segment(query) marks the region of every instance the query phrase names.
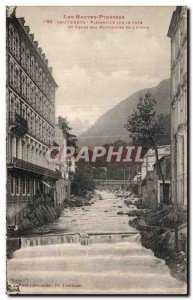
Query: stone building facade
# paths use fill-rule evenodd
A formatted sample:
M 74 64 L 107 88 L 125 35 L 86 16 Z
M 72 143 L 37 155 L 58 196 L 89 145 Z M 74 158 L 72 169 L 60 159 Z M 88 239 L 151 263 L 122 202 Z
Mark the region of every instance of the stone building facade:
M 29 27 L 24 25 L 25 21 L 24 18 L 17 18 L 14 12 L 6 18 L 7 26 L 6 39 L 7 67 L 6 92 L 7 102 L 7 118 L 6 122 L 7 130 L 7 197 L 8 207 L 7 211 L 10 216 L 21 210 L 27 202 L 32 201 L 34 196 L 40 191 L 49 193 L 50 189 L 55 186 L 55 182 L 60 178 L 60 173 L 56 168 L 54 164 L 48 162 L 46 155 L 48 149 L 54 140 L 55 130 L 55 93 L 57 85 L 52 75 L 52 69 L 48 67 L 48 62 L 41 48 L 38 48 L 38 42 L 34 40 L 34 35 L 30 33 Z
M 164 200 L 163 193 L 163 185 L 157 164 L 157 162 L 155 162 L 149 170 L 147 170 L 146 176 L 141 183 L 140 195 L 142 199 L 144 206 L 144 207 L 149 208 L 155 209 L 159 207 L 160 208 L 171 204 L 171 186 L 170 182 L 171 176 L 171 163 L 170 154 L 163 156 L 163 154 L 159 160 L 159 161 L 162 171 L 165 183 L 165 198 Z
M 69 178 L 69 174 L 68 165 L 67 161 L 60 160 L 60 158 L 58 158 L 57 161 L 57 168 L 60 172 L 61 173 L 61 177 L 60 179 L 56 181 L 56 192 L 57 190 L 56 199 L 56 205 L 62 205 L 67 198 L 69 197 L 71 190 L 71 184 Z M 63 149 L 63 147 L 66 147 L 66 142 L 67 144 L 66 138 L 63 133 L 63 132 L 58 125 L 57 123 L 55 126 L 55 145 L 59 147 L 59 149 Z
M 187 43 L 187 7 L 178 6 L 173 13 L 167 36 L 171 38 L 171 170 L 172 202 L 177 205 L 186 209 L 187 205 L 187 113 Z
M 155 150 L 153 149 L 149 149 L 145 155 L 142 163 L 140 167 L 141 169 L 141 180 L 144 180 L 146 177 L 148 172 L 154 170 L 154 165 L 156 162 Z M 161 145 L 157 147 L 158 149 L 158 153 L 159 159 L 164 156 L 170 155 L 170 145 Z

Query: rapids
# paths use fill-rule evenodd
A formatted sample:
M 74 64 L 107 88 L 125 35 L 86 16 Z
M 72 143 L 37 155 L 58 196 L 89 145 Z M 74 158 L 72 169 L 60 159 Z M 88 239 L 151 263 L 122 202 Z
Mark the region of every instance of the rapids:
M 19 285 L 20 293 L 27 294 L 181 294 L 186 293 L 186 288 L 184 284 L 178 281 L 171 276 L 169 270 L 164 261 L 155 257 L 152 251 L 143 247 L 140 242 L 140 233 L 128 225 L 129 216 L 125 214 L 121 214 L 117 215 L 117 212 L 127 213 L 128 209 L 124 203 L 123 199 L 117 197 L 110 192 L 104 191 L 97 192 L 101 194 L 103 200 L 98 200 L 91 206 L 82 207 L 71 209 L 65 209 L 59 219 L 55 222 L 41 227 L 35 230 L 31 236 L 26 236 L 22 238 L 22 247 L 14 253 L 13 259 L 7 261 L 7 274 L 8 282 L 13 285 Z

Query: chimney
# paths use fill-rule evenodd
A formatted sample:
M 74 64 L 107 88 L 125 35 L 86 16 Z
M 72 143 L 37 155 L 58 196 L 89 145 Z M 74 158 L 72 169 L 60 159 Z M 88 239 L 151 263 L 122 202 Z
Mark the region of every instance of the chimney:
M 45 60 L 45 54 L 43 52 L 42 55 L 43 60 Z
M 16 17 L 16 12 L 17 6 L 14 6 L 12 13 L 11 12 L 10 17 Z
M 38 48 L 40 55 L 42 52 L 42 48 L 40 47 Z
M 25 22 L 25 19 L 22 17 L 17 19 L 19 20 L 19 21 L 22 26 L 24 26 Z
M 29 26 L 24 26 L 25 29 L 28 34 L 29 34 L 30 30 Z
M 34 40 L 34 34 L 31 34 L 29 35 L 32 41 Z
M 36 41 L 34 41 L 34 43 L 36 47 L 37 49 L 38 47 L 38 42 Z
M 48 67 L 49 70 L 52 75 L 52 67 Z

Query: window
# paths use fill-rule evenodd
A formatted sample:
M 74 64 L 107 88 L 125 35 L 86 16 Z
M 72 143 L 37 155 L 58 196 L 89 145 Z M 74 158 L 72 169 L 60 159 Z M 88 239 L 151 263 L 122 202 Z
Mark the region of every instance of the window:
M 42 127 L 41 118 L 40 120 L 39 128 L 40 132 L 39 133 L 40 139 L 42 139 Z
M 18 158 L 18 140 L 16 138 L 16 158 Z
M 35 97 L 34 104 L 35 109 L 37 107 L 38 97 L 38 91 L 39 90 L 35 89 L 35 92 L 34 99 Z
M 30 180 L 31 179 L 27 178 L 27 194 L 30 195 Z
M 35 127 L 35 135 L 38 136 L 39 125 L 38 121 L 38 117 L 35 116 L 35 125 L 34 123 Z
M 40 113 L 42 113 L 43 107 L 42 99 L 44 98 L 40 98 Z
M 32 126 L 32 130 L 33 134 L 35 134 L 36 128 L 35 116 L 34 113 L 33 114 L 31 110 L 31 118 Z
M 41 93 L 39 93 L 39 95 L 37 103 L 37 108 L 40 113 L 40 109 L 41 97 Z
M 28 127 L 31 133 L 32 128 L 31 123 L 31 118 L 29 110 L 27 113 L 27 117 Z
M 17 85 L 17 89 L 20 93 L 20 68 L 18 67 L 16 69 L 16 73 Z
M 27 179 L 23 178 L 23 195 L 26 195 L 26 180 Z
M 37 91 L 36 98 L 36 108 L 39 112 L 40 99 L 39 101 L 39 93 Z
M 20 39 L 18 34 L 10 24 L 9 33 L 9 47 L 11 51 L 15 56 L 19 61 L 20 59 Z
M 180 174 L 178 175 L 182 175 L 180 177 L 180 184 L 181 200 L 180 198 L 182 205 L 184 202 L 184 174 L 185 170 L 184 169 L 185 165 L 184 160 L 185 160 L 184 145 L 184 136 L 183 134 L 180 138 L 179 145 L 180 143 L 179 148 L 179 159 L 180 159 L 179 163 L 180 169 Z
M 48 78 L 46 78 L 46 95 L 48 95 Z
M 15 43 L 15 55 L 18 60 L 20 59 L 20 45 L 19 36 L 16 32 Z
M 11 194 L 14 194 L 14 177 L 15 176 L 11 175 Z
M 10 122 L 14 122 L 14 115 L 15 111 L 14 106 L 14 100 L 11 95 L 10 98 L 11 96 L 10 101 L 10 105 L 9 114 Z
M 25 46 L 22 42 L 21 47 L 21 63 L 24 68 L 26 65 L 26 59 L 25 50 Z
M 34 107 L 35 99 L 34 86 L 32 83 L 31 88 L 31 102 Z
M 25 120 L 26 118 L 26 109 L 25 105 L 22 105 L 22 116 Z
M 31 146 L 27 145 L 27 161 L 30 161 L 30 147 Z
M 32 55 L 31 57 L 31 75 L 33 79 L 34 77 L 34 59 Z
M 54 94 L 54 87 L 51 87 L 50 93 L 51 97 L 50 101 L 51 100 L 53 103 L 55 99 Z
M 178 141 L 179 149 L 179 157 L 178 155 L 179 163 L 179 175 L 183 175 L 184 173 L 184 135 L 181 135 L 179 138 L 179 143 Z
M 9 48 L 13 53 L 13 37 L 14 33 L 13 28 L 10 24 L 9 29 Z
M 15 180 L 16 194 L 19 195 L 20 193 L 20 183 L 19 176 L 17 176 L 16 175 Z
M 41 167 L 43 165 L 42 160 L 42 151 L 40 149 L 39 158 L 39 163 Z
M 34 163 L 34 150 L 35 152 L 34 146 L 31 146 L 31 162 Z
M 34 177 L 33 186 L 33 193 L 35 196 L 36 192 L 36 179 Z
M 30 53 L 28 49 L 26 52 L 26 65 L 28 73 L 30 74 Z
M 27 80 L 27 99 L 29 102 L 30 98 L 30 82 L 31 81 Z
M 9 155 L 11 162 L 12 160 L 12 147 L 13 139 L 10 135 L 10 139 L 9 150 Z
M 38 153 L 38 149 L 36 149 L 35 154 L 35 163 L 38 164 L 38 160 L 39 158 Z
M 14 61 L 10 60 L 9 65 L 9 75 L 10 73 L 9 80 L 11 85 L 13 86 L 14 84 L 14 67 L 13 62 Z
M 39 69 L 39 74 L 38 83 L 41 88 L 42 85 L 42 71 L 43 70 Z
M 22 151 L 21 155 L 23 161 L 24 159 L 24 142 L 22 140 L 21 147 L 21 153 Z
M 38 83 L 38 65 L 39 64 L 35 63 L 35 71 L 34 76 L 37 83 Z
M 22 72 L 22 96 L 25 97 L 26 97 L 26 78 L 24 74 Z
M 45 74 L 43 72 L 42 78 L 43 76 L 42 81 L 42 88 L 44 92 L 45 90 Z
M 16 99 L 16 111 L 19 115 L 20 113 L 20 103 L 18 99 Z

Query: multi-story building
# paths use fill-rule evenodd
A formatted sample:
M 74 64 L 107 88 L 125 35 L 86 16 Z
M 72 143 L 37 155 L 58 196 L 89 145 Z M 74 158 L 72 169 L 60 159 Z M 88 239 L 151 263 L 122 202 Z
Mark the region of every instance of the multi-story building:
M 24 25 L 25 21 L 24 18 L 17 18 L 14 11 L 11 15 L 7 17 L 7 38 L 6 42 L 7 54 L 7 79 L 6 81 L 7 95 L 7 185 L 8 217 L 10 218 L 24 207 L 28 201 L 33 201 L 34 196 L 40 191 L 48 192 L 55 184 L 56 180 L 60 177 L 60 173 L 55 169 L 55 165 L 49 162 L 46 158 L 46 153 L 49 147 L 54 142 L 55 128 L 55 92 L 57 85 L 52 75 L 52 69 L 48 67 L 48 62 L 41 48 L 38 48 L 38 42 L 34 40 L 34 35 L 30 33 L 29 27 Z
M 180 207 L 186 208 L 187 204 L 187 8 L 179 6 L 174 10 L 168 32 L 168 36 L 171 40 L 171 170 L 172 172 L 171 176 L 172 184 L 172 202 Z
M 157 170 L 157 164 L 155 152 L 153 149 L 149 149 L 144 156 L 143 162 L 141 165 L 141 176 L 140 180 L 139 193 L 146 207 L 152 208 L 156 208 L 163 204 L 170 204 L 171 199 L 170 192 L 170 167 L 168 171 L 168 158 L 170 158 L 170 145 L 162 145 L 158 147 L 158 153 L 159 161 L 161 165 L 162 172 L 165 180 L 165 187 L 166 199 L 163 199 L 163 183 Z M 167 163 L 167 169 L 166 166 L 166 161 Z
M 157 162 L 153 165 L 153 169 L 147 171 L 146 178 L 142 181 L 141 186 L 141 196 L 144 206 L 148 208 L 152 208 L 154 209 L 159 208 L 157 207 L 162 208 L 166 205 L 170 205 L 171 201 L 171 189 L 170 184 L 171 170 L 170 155 L 166 156 L 162 156 L 159 160 L 159 163 L 161 167 L 165 183 L 164 182 L 165 193 L 164 191 L 165 197 L 163 194 L 163 182 L 161 179 Z
M 62 154 L 61 155 L 60 150 L 62 151 L 65 146 L 66 148 L 66 144 L 67 142 L 63 132 L 59 126 L 59 125 L 56 124 L 55 127 L 55 144 L 58 148 L 59 146 L 59 152 L 57 156 L 56 157 L 56 162 L 57 168 L 60 172 L 61 173 L 61 177 L 60 179 L 56 181 L 56 200 L 55 198 L 56 205 L 60 205 L 59 206 L 63 204 L 65 199 L 67 199 L 70 193 L 70 182 L 68 172 L 69 172 L 68 168 L 68 164 L 67 161 L 66 161 L 61 158 Z
M 146 177 L 148 172 L 154 170 L 154 165 L 156 162 L 156 157 L 154 149 L 149 149 L 145 155 L 144 156 L 143 163 L 141 165 L 141 180 L 144 180 Z M 158 153 L 159 159 L 164 156 L 170 155 L 170 145 L 162 145 L 157 147 L 158 149 Z

